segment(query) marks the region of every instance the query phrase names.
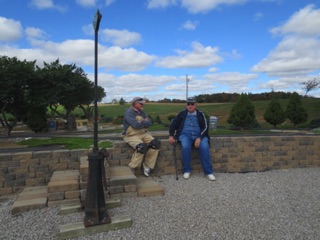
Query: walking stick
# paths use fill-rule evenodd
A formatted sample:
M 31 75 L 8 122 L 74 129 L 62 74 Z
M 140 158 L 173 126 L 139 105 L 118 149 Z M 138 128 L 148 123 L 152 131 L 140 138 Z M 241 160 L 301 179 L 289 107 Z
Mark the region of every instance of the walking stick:
M 175 164 L 176 179 L 177 181 L 178 179 L 178 175 L 177 170 L 178 172 L 177 168 L 177 164 L 176 149 L 177 142 L 176 140 L 173 146 L 173 152 Z

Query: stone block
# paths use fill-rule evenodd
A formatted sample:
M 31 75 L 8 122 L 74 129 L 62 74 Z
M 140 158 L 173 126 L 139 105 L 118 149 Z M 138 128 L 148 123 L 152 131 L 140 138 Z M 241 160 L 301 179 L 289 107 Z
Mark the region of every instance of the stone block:
M 44 178 L 29 178 L 31 179 L 26 179 L 25 182 L 25 186 L 29 187 L 34 186 L 44 185 L 46 183 L 46 179 Z
M 79 184 L 78 180 L 76 180 L 70 179 L 72 180 L 54 181 L 51 180 L 48 185 L 48 193 L 57 192 L 63 192 L 67 191 L 78 190 L 79 188 Z
M 0 153 L 0 162 L 9 161 L 13 160 L 12 159 L 12 153 Z
M 55 192 L 51 193 L 47 193 L 48 200 L 50 201 L 54 201 L 63 200 L 65 197 L 65 192 Z
M 37 158 L 41 159 L 48 158 L 52 158 L 52 151 L 37 151 L 33 152 L 32 158 Z
M 87 235 L 115 230 L 116 230 L 133 226 L 132 225 L 132 221 L 130 217 L 126 216 L 113 216 L 115 217 L 111 217 L 111 222 L 110 224 L 106 224 L 98 225 L 86 228 L 82 222 L 70 224 L 68 224 L 60 226 L 60 239 L 65 239 L 74 238 Z
M 24 212 L 36 209 L 44 208 L 47 207 L 47 198 L 37 198 L 35 199 L 23 200 L 19 201 L 15 201 L 12 206 L 11 212 L 13 215 L 15 214 Z
M 72 191 L 66 191 L 65 194 L 65 199 L 75 199 L 80 198 L 80 192 L 79 190 L 76 190 Z
M 0 196 L 5 196 L 10 194 L 13 193 L 13 188 L 11 187 L 4 187 L 0 188 Z
M 16 160 L 19 161 L 24 159 L 28 160 L 32 159 L 33 154 L 31 153 L 33 152 L 21 152 L 17 153 L 13 153 L 12 156 L 12 160 Z
M 126 185 L 122 188 L 124 188 L 124 192 L 136 192 L 137 190 L 137 186 L 135 185 Z
M 71 155 L 70 152 L 70 150 L 53 150 L 52 153 L 52 157 L 57 158 L 63 157 L 67 157 Z
M 40 161 L 39 159 L 23 159 L 19 160 L 20 162 L 20 166 L 28 166 L 35 165 L 39 165 Z
M 68 199 L 53 201 L 48 201 L 47 205 L 49 206 L 47 207 L 53 207 L 57 206 L 58 207 L 62 206 L 79 205 L 80 203 L 80 198 L 78 199 Z

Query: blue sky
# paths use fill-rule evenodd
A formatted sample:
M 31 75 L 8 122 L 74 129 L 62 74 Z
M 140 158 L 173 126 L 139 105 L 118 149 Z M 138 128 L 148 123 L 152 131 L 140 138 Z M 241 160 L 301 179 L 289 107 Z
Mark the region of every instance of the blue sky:
M 141 96 L 153 100 L 168 98 L 186 99 L 186 75 L 188 75 L 188 96 L 225 92 L 234 93 L 253 93 L 279 91 L 304 93 L 300 83 L 320 77 L 320 1 L 298 0 L 67 0 L 0 0 L 0 55 L 25 59 L 30 61 L 37 60 L 37 65 L 42 67 L 44 62 L 50 63 L 59 58 L 61 64 L 74 63 L 88 74 L 89 79 L 94 80 L 94 32 L 92 22 L 98 8 L 102 15 L 98 38 L 99 42 L 98 64 L 99 68 L 98 84 L 106 89 L 107 96 L 102 102 L 123 98 L 129 102 L 134 96 Z M 309 92 L 311 96 L 320 97 L 320 90 Z

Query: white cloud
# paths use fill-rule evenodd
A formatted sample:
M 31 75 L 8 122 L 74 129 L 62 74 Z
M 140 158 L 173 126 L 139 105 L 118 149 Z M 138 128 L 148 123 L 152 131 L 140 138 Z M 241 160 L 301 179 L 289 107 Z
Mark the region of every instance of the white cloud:
M 32 0 L 31 3 L 34 6 L 40 9 L 44 9 L 53 8 L 54 5 L 52 0 Z
M 190 13 L 196 13 L 207 12 L 218 7 L 220 5 L 231 5 L 242 4 L 248 1 L 246 0 L 200 0 L 196 1 L 192 0 L 182 0 L 182 6 L 186 8 Z
M 42 10 L 43 9 L 54 9 L 62 12 L 66 10 L 66 7 L 61 5 L 55 4 L 54 4 L 53 0 L 32 0 L 31 3 L 31 5 L 37 8 Z
M 134 32 L 130 32 L 127 30 L 120 30 L 110 29 L 106 29 L 102 31 L 101 30 L 102 35 L 102 39 L 105 41 L 110 42 L 114 45 L 122 47 L 125 47 L 133 45 L 140 43 L 141 39 L 141 35 L 138 33 Z
M 133 48 L 122 49 L 122 48 L 114 46 L 114 47 L 107 48 L 103 46 L 99 46 L 99 61 L 101 62 L 99 65 L 108 69 L 118 70 L 125 71 L 140 71 L 144 69 L 151 64 L 155 57 L 147 54 L 143 52 L 140 52 Z
M 270 76 L 291 76 L 311 73 L 320 69 L 320 40 L 317 38 L 320 33 L 319 27 L 315 26 L 315 23 L 320 24 L 320 9 L 314 9 L 314 5 L 309 5 L 293 14 L 289 20 L 283 24 L 270 30 L 275 34 L 279 33 L 285 36 L 283 38 L 279 43 L 276 48 L 269 53 L 267 57 L 251 68 L 253 72 L 263 72 Z
M 177 81 L 177 77 L 173 76 L 164 75 L 160 76 L 148 75 L 132 74 L 132 73 L 119 76 L 108 74 L 101 73 L 99 76 L 99 84 L 103 85 L 107 94 L 106 100 L 110 101 L 115 98 L 119 100 L 122 96 L 126 101 L 130 101 L 134 97 L 138 95 L 144 97 L 146 97 L 151 100 L 157 100 L 162 99 L 166 97 L 172 98 L 177 93 L 168 92 L 164 92 L 159 95 L 159 89 L 163 86 L 171 83 Z M 130 87 L 127 85 L 130 84 Z M 149 94 L 149 96 L 145 94 Z
M 193 22 L 189 20 L 185 22 L 182 26 L 183 29 L 190 30 L 195 30 L 198 24 L 198 21 L 193 21 Z
M 268 56 L 252 68 L 252 71 L 260 72 L 264 72 L 272 76 L 284 76 L 289 75 L 306 74 L 318 70 L 320 67 L 320 61 L 319 57 L 320 51 L 320 41 L 313 38 L 287 37 L 278 44 L 277 48 L 272 51 Z
M 15 41 L 21 38 L 22 36 L 22 27 L 20 22 L 12 19 L 8 19 L 0 16 L 0 41 L 6 41 L 8 42 Z
M 254 14 L 254 21 L 258 21 L 264 17 L 262 13 L 260 12 L 258 12 Z
M 76 0 L 77 4 L 82 5 L 80 6 L 88 7 L 95 6 L 96 4 L 96 0 Z
M 218 73 L 208 74 L 203 77 L 212 84 L 218 84 L 227 87 L 229 92 L 244 92 L 248 91 L 248 86 L 247 88 L 248 83 L 252 80 L 257 79 L 258 75 L 256 74 L 246 74 L 238 72 L 225 72 L 221 73 Z
M 32 61 L 37 59 L 37 64 L 42 64 L 43 61 L 50 62 L 59 58 L 62 64 L 67 63 L 75 63 L 79 66 L 83 66 L 93 67 L 94 63 L 93 52 L 94 54 L 94 41 L 85 39 L 71 40 L 66 40 L 62 42 L 55 42 L 42 40 L 42 31 L 38 29 L 29 28 L 27 32 L 31 36 L 29 40 L 33 48 L 23 49 L 18 49 L 0 44 L 0 52 L 4 55 L 11 57 L 18 56 L 23 56 L 23 58 Z M 142 70 L 152 63 L 155 57 L 142 52 L 140 52 L 133 48 L 123 49 L 119 47 L 111 47 L 109 48 L 99 44 L 99 66 L 108 69 L 126 71 L 138 71 Z
M 105 0 L 105 5 L 108 6 L 112 4 L 112 3 L 116 1 L 114 0 Z
M 147 7 L 151 9 L 154 8 L 164 8 L 168 7 L 172 5 L 176 5 L 177 1 L 178 0 L 148 0 Z
M 185 68 L 206 67 L 220 62 L 224 59 L 218 55 L 219 50 L 218 48 L 214 48 L 210 46 L 205 47 L 201 44 L 197 42 L 192 42 L 192 51 L 190 52 L 183 50 L 176 50 L 178 56 L 170 56 L 162 58 L 157 61 L 155 65 L 159 67 L 172 68 Z
M 293 14 L 289 20 L 287 22 L 280 26 L 271 29 L 272 34 L 279 34 L 283 35 L 290 34 L 297 34 L 305 36 L 315 36 L 320 35 L 320 9 L 315 9 L 315 5 L 309 5 L 304 8 Z
M 27 28 L 26 28 L 25 32 L 27 36 L 28 39 L 31 40 L 37 39 L 37 40 L 41 39 L 45 39 L 47 34 L 42 30 L 38 28 L 29 27 Z

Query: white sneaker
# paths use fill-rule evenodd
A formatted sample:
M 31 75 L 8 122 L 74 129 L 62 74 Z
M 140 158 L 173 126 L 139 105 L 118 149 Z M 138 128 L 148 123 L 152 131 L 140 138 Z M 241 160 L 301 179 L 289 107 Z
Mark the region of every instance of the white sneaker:
M 143 162 L 143 166 L 144 174 L 146 177 L 149 177 L 150 172 L 150 168 L 145 164 Z
M 212 174 L 208 174 L 207 176 L 210 181 L 212 181 L 216 180 L 215 176 Z
M 189 179 L 190 175 L 190 172 L 187 172 L 183 174 L 183 178 L 185 179 Z

